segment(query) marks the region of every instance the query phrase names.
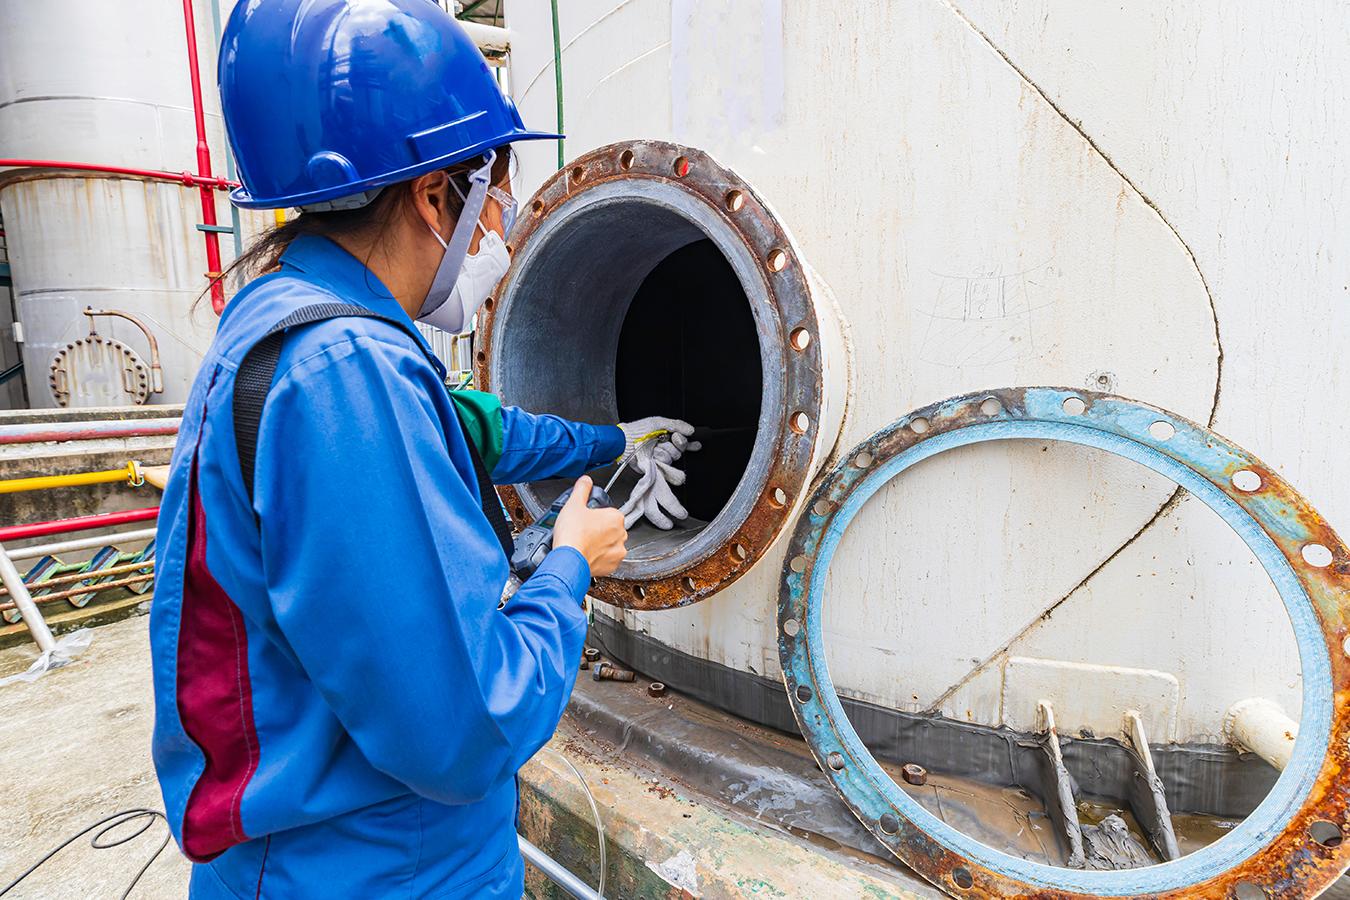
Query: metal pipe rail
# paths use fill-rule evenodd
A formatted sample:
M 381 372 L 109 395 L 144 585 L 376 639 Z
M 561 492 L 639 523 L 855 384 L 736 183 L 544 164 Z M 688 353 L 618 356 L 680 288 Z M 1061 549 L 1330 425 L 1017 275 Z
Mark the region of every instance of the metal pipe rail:
M 132 486 L 139 486 L 145 483 L 138 462 L 132 461 L 120 469 L 62 475 L 14 479 L 0 481 L 0 494 L 21 492 L 61 487 L 87 485 L 125 481 Z
M 187 171 L 176 173 L 167 171 L 109 166 L 63 161 L 22 159 L 0 159 L 0 167 L 46 168 L 53 169 L 69 169 L 135 177 L 159 181 L 178 182 L 190 187 L 228 191 L 240 186 L 238 182 L 233 182 L 209 174 L 195 175 Z
M 121 587 L 125 587 L 153 580 L 156 576 L 151 573 L 94 585 L 85 585 L 64 591 L 39 596 L 35 601 L 30 595 L 27 601 L 33 605 L 33 611 L 37 613 L 37 603 L 44 603 Z M 24 616 L 24 620 L 28 622 L 27 613 L 20 602 L 20 596 L 15 593 L 13 602 L 0 603 L 0 612 L 17 608 Z M 137 568 L 151 568 L 153 563 L 142 563 Z M 97 573 L 86 573 L 84 577 L 97 577 Z M 27 593 L 26 586 L 23 592 Z
M 155 519 L 158 515 L 159 507 L 154 507 L 118 512 L 92 515 L 59 520 L 0 528 L 0 541 L 13 540 L 44 536 Z
M 61 442 L 118 438 L 142 437 L 177 434 L 181 423 L 181 417 L 153 419 L 56 423 L 34 423 L 0 426 L 0 445 L 28 443 Z
M 96 570 L 81 570 L 77 572 L 39 581 L 26 586 L 31 590 L 44 590 L 52 586 L 90 581 L 96 578 L 114 576 L 154 568 L 153 559 L 120 564 L 106 569 Z M 52 595 L 42 595 L 34 599 L 37 604 L 50 599 L 58 599 Z M 7 596 L 9 592 L 7 587 L 0 587 L 0 596 Z M 91 590 L 99 585 L 86 585 Z
M 0 579 L 9 590 L 15 601 L 7 606 L 20 610 L 24 623 L 41 651 L 45 653 L 55 650 L 56 641 L 23 582 L 22 578 L 4 548 L 0 545 Z
M 81 538 L 16 549 L 9 551 L 10 559 L 16 561 L 89 549 L 100 548 L 118 543 L 152 539 L 156 536 L 157 528 L 148 528 L 109 535 Z

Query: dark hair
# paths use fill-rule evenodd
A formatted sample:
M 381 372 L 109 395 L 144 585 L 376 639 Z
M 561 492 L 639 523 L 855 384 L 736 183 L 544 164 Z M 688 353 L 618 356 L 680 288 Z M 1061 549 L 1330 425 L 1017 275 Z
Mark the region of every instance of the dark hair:
M 385 187 L 374 201 L 361 208 L 323 212 L 305 212 L 260 234 L 243 254 L 236 258 L 219 277 L 220 283 L 235 274 L 250 278 L 273 271 L 280 265 L 280 259 L 293 240 L 305 233 L 329 238 L 375 234 L 372 249 L 382 243 L 396 215 L 409 208 L 414 200 L 410 180 Z M 478 156 L 451 166 L 445 170 L 460 191 L 449 190 L 448 201 L 450 211 L 456 222 L 464 206 L 460 193 L 468 196 L 470 174 L 482 165 L 484 157 Z M 506 145 L 497 149 L 497 157 L 491 171 L 491 184 L 505 184 L 511 172 L 511 147 Z M 199 304 L 210 290 L 210 286 L 196 299 Z

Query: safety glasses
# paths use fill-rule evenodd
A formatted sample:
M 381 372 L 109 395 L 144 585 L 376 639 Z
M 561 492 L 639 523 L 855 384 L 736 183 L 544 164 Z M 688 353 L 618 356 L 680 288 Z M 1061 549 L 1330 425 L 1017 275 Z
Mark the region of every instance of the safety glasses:
M 488 196 L 497 201 L 501 207 L 502 235 L 509 235 L 516 221 L 518 206 L 518 201 L 514 196 L 495 186 L 488 186 Z

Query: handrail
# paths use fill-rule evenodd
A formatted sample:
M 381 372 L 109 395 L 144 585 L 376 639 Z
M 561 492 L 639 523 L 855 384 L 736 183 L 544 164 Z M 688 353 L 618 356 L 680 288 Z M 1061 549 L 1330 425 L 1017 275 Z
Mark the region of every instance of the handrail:
M 0 445 L 24 443 L 37 443 L 169 435 L 178 433 L 182 417 L 166 418 L 71 422 L 48 422 L 0 425 Z
M 0 480 L 0 494 L 22 492 L 60 487 L 125 482 L 133 486 L 141 486 L 145 481 L 137 462 L 131 460 L 125 467 L 118 469 L 50 476 Z
M 0 528 L 0 542 L 37 537 L 149 520 L 157 518 L 160 507 L 152 507 L 118 512 L 85 516 L 59 520 Z

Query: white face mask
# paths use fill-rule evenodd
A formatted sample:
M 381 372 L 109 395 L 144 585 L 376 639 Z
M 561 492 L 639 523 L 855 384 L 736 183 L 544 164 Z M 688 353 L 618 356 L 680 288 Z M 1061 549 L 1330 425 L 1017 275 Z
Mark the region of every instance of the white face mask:
M 508 270 L 511 261 L 503 240 L 495 231 L 485 229 L 476 254 L 466 254 L 452 291 L 448 299 L 434 310 L 420 317 L 419 321 L 455 334 L 462 333 L 471 322 L 473 317 Z M 431 229 L 438 241 L 448 249 L 448 245 L 435 230 Z

